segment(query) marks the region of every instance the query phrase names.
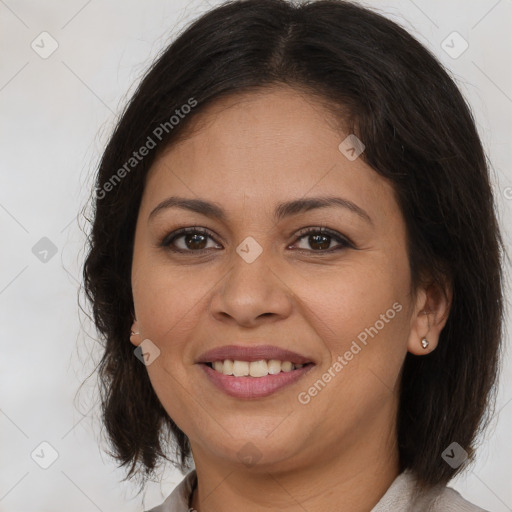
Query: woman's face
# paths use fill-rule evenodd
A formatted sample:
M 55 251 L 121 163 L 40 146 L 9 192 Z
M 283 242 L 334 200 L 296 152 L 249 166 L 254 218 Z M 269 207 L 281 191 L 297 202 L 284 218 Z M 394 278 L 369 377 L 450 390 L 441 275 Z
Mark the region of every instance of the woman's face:
M 220 100 L 193 121 L 205 121 L 191 137 L 170 148 L 156 160 L 148 175 L 137 221 L 132 270 L 132 283 L 136 317 L 134 342 L 149 354 L 147 369 L 152 385 L 166 411 L 189 438 L 197 464 L 206 459 L 225 465 L 241 464 L 286 469 L 327 462 L 331 458 L 352 454 L 354 464 L 367 464 L 376 443 L 393 445 L 400 372 L 407 350 L 419 343 L 416 330 L 422 304 L 412 301 L 405 226 L 391 186 L 347 147 L 343 153 L 338 146 L 350 134 L 337 131 L 330 114 L 311 98 L 285 87 Z M 213 204 L 196 212 L 184 204 L 154 209 L 170 197 Z M 184 227 L 208 232 L 192 233 L 169 236 Z M 226 375 L 231 370 L 241 375 L 248 369 L 255 375 L 271 373 L 263 377 Z M 319 208 L 314 199 L 341 198 Z M 284 360 L 305 366 L 290 370 Z M 216 355 L 203 354 L 221 348 Z M 218 361 L 237 360 L 233 365 Z

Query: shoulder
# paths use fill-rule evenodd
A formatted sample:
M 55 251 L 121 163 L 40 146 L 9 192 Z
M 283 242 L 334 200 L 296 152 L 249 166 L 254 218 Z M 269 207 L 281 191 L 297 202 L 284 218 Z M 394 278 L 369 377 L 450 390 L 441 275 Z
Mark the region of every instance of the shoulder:
M 385 494 L 371 512 L 489 512 L 473 504 L 466 500 L 453 488 L 442 485 L 436 486 L 424 492 L 419 492 L 416 487 L 416 479 L 413 473 L 407 470 L 397 476 Z
M 450 487 L 442 487 L 435 498 L 433 504 L 433 512 L 441 511 L 450 512 L 489 512 L 466 500 L 454 489 Z
M 195 469 L 190 471 L 176 487 L 163 503 L 145 512 L 189 512 L 189 501 L 192 491 L 196 484 L 196 472 Z

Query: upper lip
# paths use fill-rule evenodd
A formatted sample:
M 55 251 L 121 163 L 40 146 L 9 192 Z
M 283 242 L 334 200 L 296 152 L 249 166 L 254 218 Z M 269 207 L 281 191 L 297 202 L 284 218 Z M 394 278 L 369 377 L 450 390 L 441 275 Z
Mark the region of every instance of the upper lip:
M 276 346 L 268 345 L 243 346 L 237 345 L 228 345 L 209 350 L 201 354 L 196 361 L 198 363 L 210 363 L 216 361 L 232 360 L 247 361 L 249 362 L 263 360 L 269 360 L 273 359 L 283 361 L 289 361 L 294 364 L 304 364 L 313 362 L 311 359 L 292 351 L 280 348 Z

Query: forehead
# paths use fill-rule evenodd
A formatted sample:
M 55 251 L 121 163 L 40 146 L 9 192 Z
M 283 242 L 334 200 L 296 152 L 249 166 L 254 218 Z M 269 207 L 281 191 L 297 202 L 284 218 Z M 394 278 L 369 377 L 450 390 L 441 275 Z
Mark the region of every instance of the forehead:
M 262 201 L 271 205 L 278 201 L 294 199 L 308 195 L 329 195 L 335 192 L 342 193 L 352 200 L 366 205 L 378 215 L 396 205 L 385 203 L 393 200 L 392 186 L 359 158 L 351 162 L 339 149 L 339 145 L 349 134 L 343 130 L 342 123 L 316 98 L 288 87 L 275 87 L 255 92 L 236 94 L 216 101 L 195 115 L 187 129 L 187 136 L 164 151 L 157 159 L 148 173 L 143 201 L 144 205 L 154 204 L 169 195 L 180 195 L 190 197 L 209 197 L 234 208 L 241 199 L 261 208 Z
M 319 97 L 315 97 L 297 89 L 282 85 L 277 85 L 248 92 L 241 92 L 217 99 L 199 111 L 194 113 L 180 141 L 167 149 L 163 156 L 170 151 L 176 154 L 183 145 L 187 150 L 200 148 L 211 151 L 229 149 L 230 155 L 239 149 L 244 151 L 269 149 L 280 144 L 306 146 L 312 143 L 318 147 L 319 143 L 326 146 L 331 143 L 325 136 L 338 131 L 337 139 L 343 130 L 339 128 L 343 123 L 343 109 L 336 118 L 329 109 L 324 106 Z

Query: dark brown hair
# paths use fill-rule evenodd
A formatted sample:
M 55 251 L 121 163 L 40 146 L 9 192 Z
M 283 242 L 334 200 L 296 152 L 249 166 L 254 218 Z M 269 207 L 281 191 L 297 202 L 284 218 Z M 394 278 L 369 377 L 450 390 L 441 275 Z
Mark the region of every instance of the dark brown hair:
M 475 440 L 489 419 L 499 362 L 503 315 L 501 253 L 503 246 L 495 212 L 486 159 L 470 110 L 453 80 L 433 55 L 404 29 L 380 14 L 346 1 L 324 0 L 299 4 L 280 0 L 243 0 L 225 3 L 199 17 L 160 55 L 138 87 L 122 115 L 102 157 L 97 176 L 88 254 L 83 271 L 86 294 L 92 306 L 94 321 L 104 343 L 104 353 L 98 368 L 103 419 L 115 456 L 122 466 L 130 466 L 128 477 L 153 475 L 159 462 L 167 457 L 185 472 L 191 459 L 188 439 L 167 414 L 152 389 L 145 366 L 136 358 L 129 338 L 134 312 L 131 284 L 131 267 L 135 226 L 146 175 L 158 153 L 184 136 L 191 120 L 209 104 L 223 96 L 284 84 L 315 97 L 367 145 L 361 158 L 392 184 L 407 227 L 407 243 L 413 287 L 426 280 L 452 284 L 453 300 L 450 314 L 435 351 L 424 357 L 407 354 L 403 369 L 397 425 L 401 469 L 410 468 L 425 487 L 448 482 L 463 466 L 453 469 L 440 455 L 455 440 L 473 457 Z M 148 144 L 148 137 L 159 144 L 142 158 L 134 160 L 133 152 Z M 174 457 L 168 453 L 174 444 Z

